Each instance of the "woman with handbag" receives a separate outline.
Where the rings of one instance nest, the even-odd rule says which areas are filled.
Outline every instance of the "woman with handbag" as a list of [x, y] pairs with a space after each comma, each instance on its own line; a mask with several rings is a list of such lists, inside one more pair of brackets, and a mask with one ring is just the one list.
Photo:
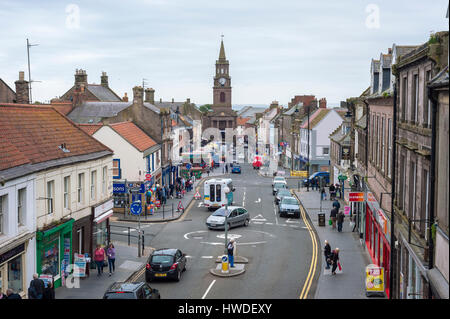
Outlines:
[[102, 245], [98, 244], [96, 249], [94, 253], [94, 260], [96, 264], [98, 272], [98, 276], [101, 276], [102, 272], [103, 274], [103, 269], [106, 258], [106, 255], [104, 249], [100, 246]]
[[336, 268], [339, 267], [339, 270], [343, 270], [342, 269], [339, 262], [339, 248], [337, 248], [331, 252], [330, 258], [333, 266], [332, 267], [332, 274], [335, 275], [336, 275]]

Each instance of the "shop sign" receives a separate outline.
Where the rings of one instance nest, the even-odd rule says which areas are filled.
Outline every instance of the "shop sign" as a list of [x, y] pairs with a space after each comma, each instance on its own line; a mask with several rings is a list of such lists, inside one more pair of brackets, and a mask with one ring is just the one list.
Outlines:
[[25, 250], [25, 245], [23, 242], [22, 244], [8, 251], [1, 255], [0, 256], [0, 264], [1, 264], [15, 256], [21, 253]]
[[343, 181], [347, 180], [348, 177], [344, 175], [339, 175], [338, 178], [339, 181]]
[[291, 171], [291, 176], [295, 176], [300, 177], [307, 178], [307, 175], [308, 171]]
[[101, 215], [101, 214], [113, 209], [114, 207], [114, 202], [112, 198], [104, 203], [94, 208], [94, 218], [96, 218]]
[[362, 192], [350, 192], [349, 195], [349, 201], [352, 202], [364, 202], [364, 193]]
[[350, 210], [351, 210], [350, 206], [345, 206], [344, 209], [344, 214], [346, 215], [350, 215]]
[[116, 194], [126, 193], [126, 187], [125, 183], [113, 183], [113, 193]]
[[376, 265], [370, 265], [366, 267], [366, 294], [377, 293], [384, 293], [384, 268]]
[[85, 277], [86, 275], [86, 262], [87, 262], [85, 254], [79, 254], [75, 253], [74, 256], [74, 262], [75, 266], [74, 277]]
[[373, 193], [369, 192], [367, 194], [367, 201], [370, 202], [376, 202], [376, 198], [374, 197]]

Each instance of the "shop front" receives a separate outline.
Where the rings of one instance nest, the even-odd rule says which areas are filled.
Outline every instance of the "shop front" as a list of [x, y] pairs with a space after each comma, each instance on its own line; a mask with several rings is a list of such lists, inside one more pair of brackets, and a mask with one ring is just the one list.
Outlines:
[[384, 268], [385, 278], [385, 289], [386, 295], [389, 299], [390, 263], [390, 221], [386, 216], [371, 192], [367, 192], [366, 217], [366, 230], [365, 228], [366, 235], [365, 242], [373, 264]]
[[30, 241], [28, 240], [33, 237], [32, 233], [12, 243], [0, 252], [0, 293], [6, 293], [6, 289], [11, 289], [15, 292], [20, 294], [23, 298], [26, 294], [27, 284], [27, 270], [26, 266], [31, 267], [27, 261], [27, 253]]
[[98, 244], [104, 247], [107, 246], [110, 241], [110, 228], [109, 219], [113, 214], [114, 203], [114, 199], [112, 198], [93, 208], [93, 223], [92, 227], [93, 231], [92, 242], [93, 243], [92, 247], [91, 256], [93, 256], [93, 252], [96, 248]]
[[72, 263], [72, 234], [74, 219], [69, 219], [59, 225], [46, 230], [36, 231], [36, 257], [37, 273], [40, 274], [52, 276], [55, 284], [55, 289], [63, 285], [68, 274], [67, 271], [67, 266]]

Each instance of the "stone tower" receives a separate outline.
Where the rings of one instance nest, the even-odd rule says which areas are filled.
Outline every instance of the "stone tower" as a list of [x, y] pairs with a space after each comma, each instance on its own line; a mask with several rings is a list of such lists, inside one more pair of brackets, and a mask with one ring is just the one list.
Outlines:
[[227, 108], [231, 109], [232, 106], [231, 101], [231, 95], [232, 91], [231, 84], [231, 78], [229, 74], [229, 61], [226, 59], [224, 45], [222, 39], [220, 49], [219, 58], [216, 62], [216, 72], [214, 77], [213, 96], [213, 109], [217, 107], [220, 108]]

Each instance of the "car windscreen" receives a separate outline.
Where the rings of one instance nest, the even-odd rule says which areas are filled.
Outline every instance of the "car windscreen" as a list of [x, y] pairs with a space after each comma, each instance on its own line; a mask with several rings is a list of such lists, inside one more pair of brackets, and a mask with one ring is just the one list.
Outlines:
[[135, 299], [135, 296], [133, 292], [111, 292], [106, 294], [105, 294], [104, 298], [107, 299]]
[[291, 196], [291, 195], [290, 191], [286, 190], [280, 190], [278, 193], [279, 198], [281, 196]]
[[221, 208], [217, 210], [211, 215], [214, 216], [220, 216], [224, 217], [226, 216], [226, 212], [228, 212], [224, 209], [226, 208]]
[[274, 186], [274, 188], [286, 188], [286, 185], [283, 183], [275, 183]]
[[161, 264], [172, 263], [173, 259], [173, 256], [167, 255], [154, 255], [153, 257], [152, 255], [151, 263], [156, 263]]
[[285, 198], [282, 200], [282, 204], [289, 205], [298, 205], [298, 203], [296, 199], [290, 198]]

